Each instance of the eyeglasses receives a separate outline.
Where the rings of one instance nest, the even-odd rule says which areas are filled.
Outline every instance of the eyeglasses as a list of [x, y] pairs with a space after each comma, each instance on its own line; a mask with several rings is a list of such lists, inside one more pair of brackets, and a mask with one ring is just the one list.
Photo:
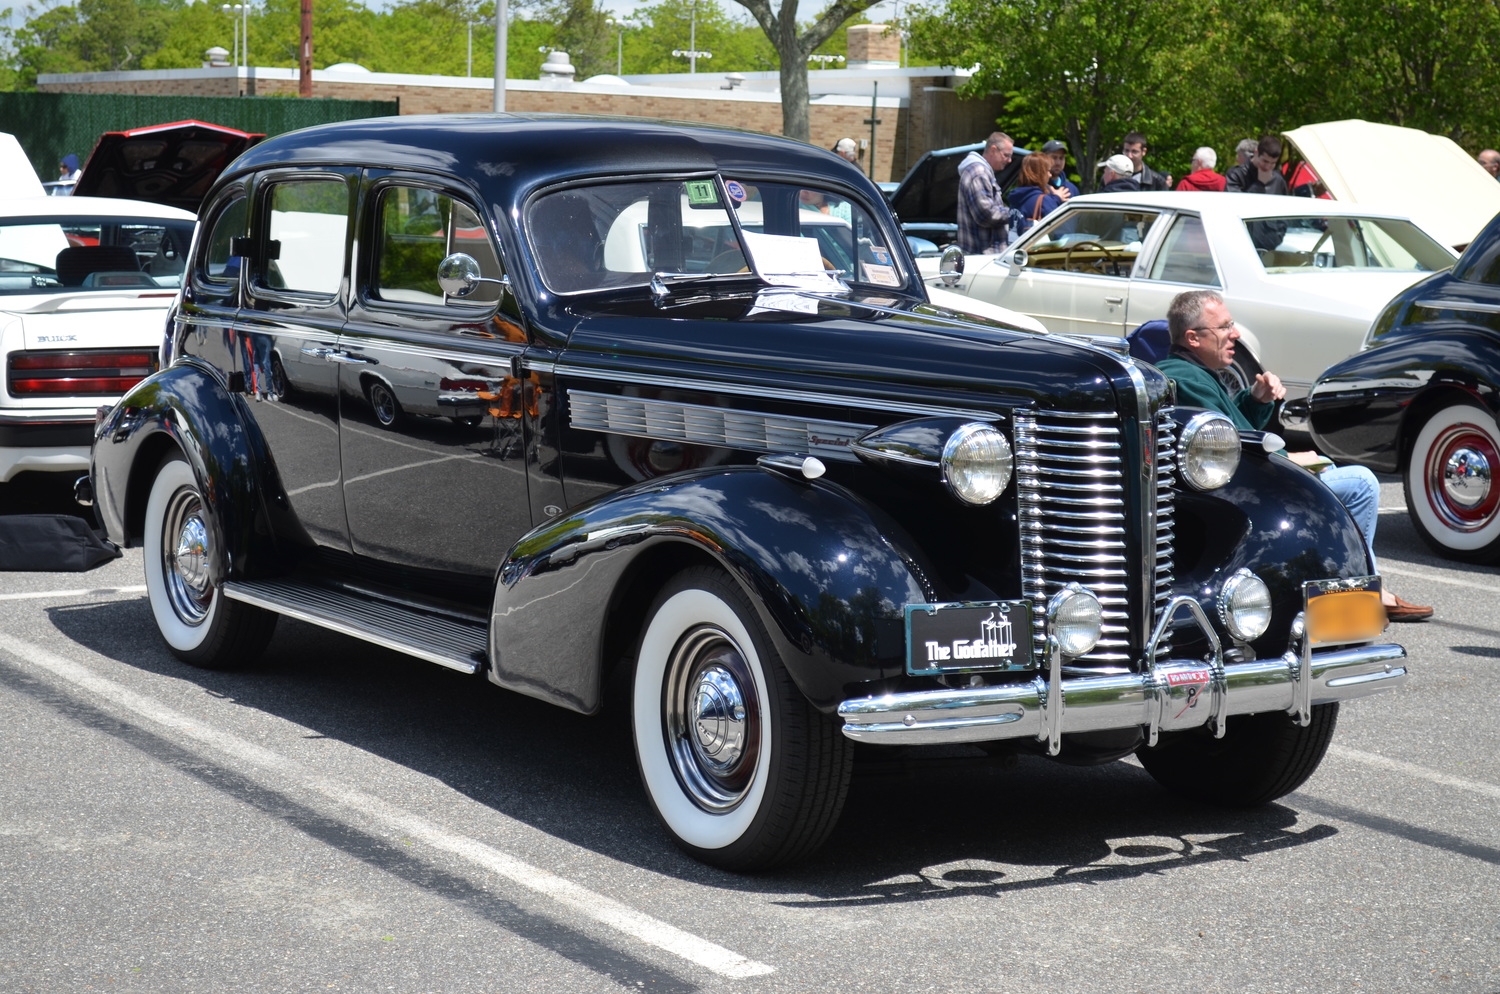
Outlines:
[[1188, 329], [1200, 332], [1209, 331], [1228, 334], [1227, 333], [1236, 329], [1236, 323], [1232, 320], [1218, 326], [1208, 327], [1198, 327]]

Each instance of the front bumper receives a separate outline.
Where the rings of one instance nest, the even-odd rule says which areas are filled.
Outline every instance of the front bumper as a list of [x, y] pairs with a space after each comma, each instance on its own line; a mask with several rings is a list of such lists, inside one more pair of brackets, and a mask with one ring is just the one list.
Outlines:
[[1161, 732], [1211, 726], [1222, 737], [1230, 715], [1284, 711], [1305, 725], [1312, 705], [1348, 700], [1399, 687], [1408, 679], [1405, 648], [1392, 643], [1310, 649], [1301, 637], [1280, 657], [1225, 664], [1219, 643], [1197, 603], [1181, 596], [1170, 603], [1151, 645], [1156, 646], [1168, 618], [1179, 609], [1188, 609], [1210, 637], [1212, 652], [1203, 660], [1172, 659], [1150, 662], [1138, 673], [1063, 678], [1061, 657], [1054, 652], [1045, 671], [1027, 682], [981, 687], [893, 693], [846, 700], [838, 708], [846, 738], [877, 744], [947, 744], [1030, 738], [1046, 743], [1050, 754], [1058, 754], [1064, 734], [1142, 727], [1153, 745]]

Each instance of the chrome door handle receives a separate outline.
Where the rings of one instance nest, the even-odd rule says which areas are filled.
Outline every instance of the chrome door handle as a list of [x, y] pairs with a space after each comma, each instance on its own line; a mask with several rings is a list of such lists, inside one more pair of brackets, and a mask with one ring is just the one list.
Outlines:
[[325, 357], [329, 361], [342, 364], [377, 364], [376, 360], [367, 357], [354, 355], [341, 350], [329, 350]]
[[316, 358], [327, 358], [334, 350], [329, 347], [303, 347], [299, 350], [301, 354]]
[[1103, 298], [1105, 302], [1112, 305], [1118, 305], [1123, 303], [1123, 297], [1107, 296]]

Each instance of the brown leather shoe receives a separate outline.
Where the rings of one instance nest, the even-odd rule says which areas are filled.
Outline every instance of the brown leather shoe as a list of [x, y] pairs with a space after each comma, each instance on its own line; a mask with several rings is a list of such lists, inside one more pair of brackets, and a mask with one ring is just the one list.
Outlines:
[[1430, 618], [1434, 613], [1432, 607], [1413, 604], [1392, 593], [1395, 605], [1387, 605], [1385, 608], [1388, 620], [1392, 622], [1407, 622], [1424, 621]]

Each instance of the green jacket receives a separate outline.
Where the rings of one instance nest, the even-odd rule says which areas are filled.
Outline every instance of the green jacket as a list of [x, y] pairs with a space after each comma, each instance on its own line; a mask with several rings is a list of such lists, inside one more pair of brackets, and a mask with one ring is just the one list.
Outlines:
[[1176, 383], [1176, 405], [1198, 407], [1224, 414], [1241, 430], [1261, 430], [1271, 419], [1275, 409], [1274, 401], [1260, 402], [1255, 400], [1248, 389], [1240, 391], [1232, 397], [1215, 374], [1193, 358], [1175, 351], [1155, 365]]

